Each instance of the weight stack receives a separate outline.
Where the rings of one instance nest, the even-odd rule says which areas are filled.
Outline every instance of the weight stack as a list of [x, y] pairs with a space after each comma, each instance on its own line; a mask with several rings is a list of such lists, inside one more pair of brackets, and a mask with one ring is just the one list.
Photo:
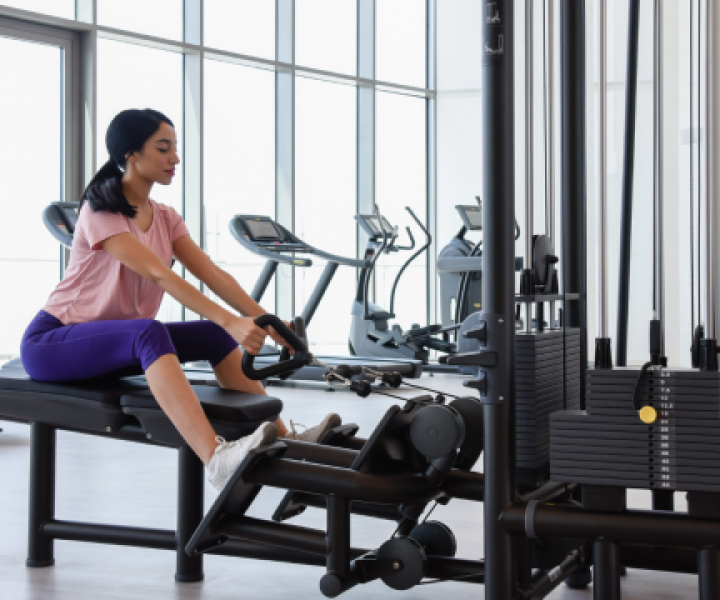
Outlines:
[[542, 484], [548, 477], [550, 432], [549, 427], [549, 415], [566, 407], [579, 408], [580, 396], [580, 329], [568, 330], [550, 330], [530, 333], [516, 332], [516, 448], [517, 482], [521, 485], [534, 486]]
[[[683, 369], [652, 369], [641, 375], [640, 368], [588, 369], [586, 391], [587, 407], [585, 411], [561, 411], [550, 416], [550, 471], [552, 481], [630, 488], [710, 492], [720, 492], [720, 388], [720, 373]], [[653, 424], [643, 424], [632, 404], [636, 389], [641, 405], [654, 407], [659, 417]]]

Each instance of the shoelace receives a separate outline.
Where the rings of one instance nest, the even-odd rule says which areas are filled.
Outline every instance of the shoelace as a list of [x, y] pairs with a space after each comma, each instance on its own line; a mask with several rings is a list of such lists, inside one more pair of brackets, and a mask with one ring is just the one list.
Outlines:
[[215, 441], [220, 445], [215, 449], [215, 454], [223, 453], [235, 446], [239, 440], [228, 442], [221, 436], [215, 436]]
[[308, 427], [302, 424], [293, 422], [291, 419], [290, 422], [291, 439], [297, 439], [298, 435], [298, 433], [296, 430], [296, 425], [303, 428], [303, 431], [307, 431]]

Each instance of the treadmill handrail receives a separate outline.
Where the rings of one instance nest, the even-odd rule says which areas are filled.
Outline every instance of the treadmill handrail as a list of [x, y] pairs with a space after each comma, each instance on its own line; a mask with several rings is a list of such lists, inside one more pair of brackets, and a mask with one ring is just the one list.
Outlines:
[[[230, 231], [234, 238], [248, 250], [267, 259], [274, 260], [281, 263], [304, 267], [313, 265], [311, 259], [297, 256], [297, 254], [308, 254], [315, 255], [325, 260], [346, 266], [362, 268], [368, 265], [366, 260], [344, 257], [323, 251], [303, 241], [276, 221], [275, 226], [279, 228], [285, 236], [297, 243], [303, 245], [303, 249], [292, 249], [272, 251], [260, 246], [242, 234], [236, 225], [236, 219], [251, 217], [247, 215], [235, 215], [230, 222]], [[282, 252], [292, 252], [292, 257], [281, 253]]]

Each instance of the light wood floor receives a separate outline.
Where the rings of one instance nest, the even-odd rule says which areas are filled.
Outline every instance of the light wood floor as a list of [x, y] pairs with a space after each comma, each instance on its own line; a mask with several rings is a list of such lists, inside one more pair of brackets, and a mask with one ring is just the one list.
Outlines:
[[[300, 598], [323, 598], [317, 586], [323, 571], [318, 568], [213, 556], [205, 558], [205, 581], [193, 584], [179, 584], [174, 581], [174, 556], [173, 552], [60, 541], [55, 546], [56, 566], [33, 570], [25, 567], [29, 444], [28, 426], [0, 422], [3, 431], [0, 435], [0, 600], [150, 599], [155, 600], [280, 600]], [[176, 472], [175, 451], [61, 432], [58, 437], [58, 459], [57, 518], [174, 529]], [[341, 414], [346, 422], [357, 422], [361, 427], [361, 434], [367, 435], [393, 400], [375, 395], [363, 400], [345, 392], [328, 393], [321, 387], [316, 389], [271, 387], [268, 392], [285, 402], [284, 416], [311, 426], [332, 410]], [[631, 570], [622, 582], [624, 599], [680, 600], [697, 597], [697, 577]], [[459, 539], [458, 557], [482, 557], [482, 506], [455, 500], [445, 507], [438, 507], [432, 517], [448, 524]], [[483, 586], [455, 583], [421, 586], [406, 592], [395, 592], [379, 581], [352, 589], [342, 597], [350, 599], [435, 599], [452, 597], [456, 600], [484, 598]], [[377, 547], [393, 533], [392, 523], [356, 518], [353, 523], [353, 546]], [[277, 490], [264, 490], [250, 514], [268, 518], [283, 493]], [[423, 379], [425, 384], [450, 392], [462, 391], [461, 378], [448, 376]], [[590, 600], [593, 591], [571, 591], [563, 585], [549, 597], [558, 600]], [[324, 513], [311, 509], [295, 521], [299, 524], [323, 528]], [[649, 507], [649, 495], [635, 491], [630, 498], [634, 507]], [[210, 507], [216, 493], [206, 485], [206, 509]], [[684, 499], [677, 493], [678, 509]]]

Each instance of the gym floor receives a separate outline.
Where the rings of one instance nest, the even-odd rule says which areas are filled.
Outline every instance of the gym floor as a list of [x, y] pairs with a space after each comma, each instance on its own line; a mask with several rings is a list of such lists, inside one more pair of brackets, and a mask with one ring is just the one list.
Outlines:
[[[0, 439], [0, 597], [4, 600], [62, 600], [151, 598], [155, 600], [282, 600], [294, 598], [323, 598], [317, 585], [323, 572], [320, 568], [215, 556], [205, 557], [205, 581], [191, 584], [177, 584], [174, 580], [174, 554], [166, 551], [61, 541], [55, 543], [56, 566], [32, 570], [25, 567], [29, 446], [29, 427], [2, 421]], [[63, 432], [58, 433], [58, 455], [57, 518], [174, 529], [176, 472], [176, 454], [172, 450]], [[270, 387], [267, 392], [284, 400], [284, 418], [308, 425], [316, 424], [329, 410], [342, 414], [344, 421], [360, 424], [360, 435], [367, 435], [393, 400], [377, 395], [362, 399], [343, 391], [328, 393], [323, 386]], [[698, 596], [696, 576], [631, 570], [622, 582], [624, 600], [679, 600]], [[482, 557], [482, 506], [457, 500], [436, 509], [431, 518], [445, 522], [458, 537], [458, 557]], [[396, 592], [379, 581], [352, 589], [341, 597], [349, 599], [435, 599], [452, 595], [457, 600], [484, 598], [484, 586], [456, 583], [421, 586], [405, 592]], [[393, 533], [393, 524], [355, 516], [352, 533], [354, 546], [375, 548]], [[249, 514], [268, 518], [284, 493], [280, 490], [264, 489]], [[423, 384], [451, 393], [465, 393], [460, 376], [442, 375], [423, 379]], [[591, 600], [593, 590], [573, 591], [563, 585], [548, 597], [557, 600]], [[324, 529], [324, 512], [310, 509], [292, 522]], [[631, 507], [650, 508], [649, 492], [630, 492]], [[206, 484], [206, 509], [210, 507], [217, 493]], [[684, 494], [676, 494], [677, 510], [684, 510]]]

